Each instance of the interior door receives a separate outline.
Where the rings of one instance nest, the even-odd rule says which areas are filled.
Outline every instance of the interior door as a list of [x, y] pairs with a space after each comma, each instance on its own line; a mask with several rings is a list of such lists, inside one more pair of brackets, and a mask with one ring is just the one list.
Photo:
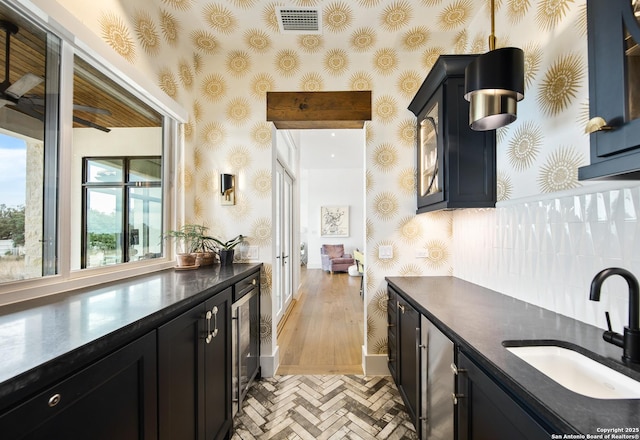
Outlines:
[[293, 273], [291, 265], [293, 236], [293, 179], [280, 162], [278, 160], [276, 168], [276, 189], [275, 193], [276, 201], [276, 225], [275, 250], [276, 254], [275, 259], [274, 274], [275, 299], [277, 308], [276, 321], [279, 322], [291, 301], [293, 292], [293, 280], [292, 282]]

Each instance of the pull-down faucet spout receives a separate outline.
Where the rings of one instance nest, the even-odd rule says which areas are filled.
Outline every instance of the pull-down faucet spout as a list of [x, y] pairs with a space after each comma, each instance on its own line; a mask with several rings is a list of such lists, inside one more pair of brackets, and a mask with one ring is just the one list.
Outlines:
[[624, 336], [609, 330], [604, 332], [603, 337], [605, 341], [614, 344], [623, 348], [623, 359], [630, 362], [640, 363], [640, 289], [638, 281], [634, 275], [625, 269], [619, 268], [608, 268], [599, 272], [593, 279], [591, 285], [589, 298], [593, 301], [599, 301], [600, 299], [602, 285], [607, 278], [614, 275], [619, 275], [624, 278], [629, 287], [629, 324], [624, 329]]

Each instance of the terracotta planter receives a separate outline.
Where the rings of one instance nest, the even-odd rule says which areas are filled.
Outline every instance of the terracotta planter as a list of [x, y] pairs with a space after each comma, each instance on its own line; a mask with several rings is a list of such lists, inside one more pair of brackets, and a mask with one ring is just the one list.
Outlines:
[[233, 263], [234, 255], [234, 249], [229, 249], [231, 250], [220, 250], [219, 252], [220, 264], [223, 266], [227, 265], [231, 265]]
[[200, 266], [205, 266], [212, 265], [215, 261], [215, 253], [213, 252], [201, 252], [196, 254], [196, 264]]
[[195, 254], [185, 253], [180, 253], [182, 254], [177, 254], [176, 259], [178, 267], [186, 267], [195, 266], [196, 264], [196, 256]]

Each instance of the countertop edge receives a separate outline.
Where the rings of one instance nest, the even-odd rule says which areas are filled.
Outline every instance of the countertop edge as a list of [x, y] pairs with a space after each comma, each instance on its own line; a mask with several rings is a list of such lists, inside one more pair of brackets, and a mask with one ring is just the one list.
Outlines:
[[[221, 281], [117, 329], [104, 334], [97, 338], [16, 375], [0, 383], [0, 412], [21, 402], [42, 388], [71, 376], [91, 364], [154, 330], [178, 316], [197, 304], [215, 295], [232, 286], [239, 281], [262, 269], [263, 263], [244, 263], [245, 269], [226, 278]], [[108, 284], [112, 286], [125, 285], [130, 286], [138, 281], [144, 280], [150, 277], [159, 276], [164, 272], [170, 272], [174, 269], [166, 269], [157, 272], [116, 281]], [[102, 286], [94, 286], [93, 288], [77, 289], [82, 292], [88, 292]]]

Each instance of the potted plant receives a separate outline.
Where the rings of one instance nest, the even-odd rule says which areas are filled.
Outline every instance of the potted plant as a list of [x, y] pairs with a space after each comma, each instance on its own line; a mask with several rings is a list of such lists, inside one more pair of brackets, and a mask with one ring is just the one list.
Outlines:
[[[203, 264], [206, 264], [205, 257], [206, 252], [214, 252], [214, 248], [205, 233], [208, 228], [204, 225], [186, 224], [175, 230], [170, 230], [163, 234], [163, 239], [168, 240], [175, 240], [177, 253], [176, 259], [178, 267], [196, 267]], [[209, 263], [212, 264], [212, 255]]]
[[214, 243], [217, 249], [221, 265], [229, 265], [233, 263], [234, 255], [234, 248], [245, 239], [241, 234], [227, 241], [223, 242], [223, 241], [213, 237], [207, 237], [207, 239]]

